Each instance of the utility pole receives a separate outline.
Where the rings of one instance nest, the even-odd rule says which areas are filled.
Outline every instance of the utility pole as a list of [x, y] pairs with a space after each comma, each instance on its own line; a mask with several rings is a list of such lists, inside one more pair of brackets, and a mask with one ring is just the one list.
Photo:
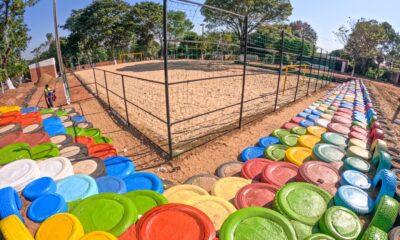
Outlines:
[[62, 77], [63, 82], [64, 92], [66, 98], [67, 104], [70, 104], [71, 103], [70, 99], [68, 83], [67, 80], [63, 63], [61, 50], [60, 46], [58, 30], [57, 11], [56, 0], [53, 0], [53, 10], [54, 22], [55, 36], [55, 40], [57, 52], [57, 56], [59, 65], [59, 70]]

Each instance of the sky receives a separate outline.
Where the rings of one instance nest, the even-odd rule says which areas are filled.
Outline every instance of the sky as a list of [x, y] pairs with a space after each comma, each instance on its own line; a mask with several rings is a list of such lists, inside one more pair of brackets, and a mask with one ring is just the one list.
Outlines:
[[[343, 46], [336, 38], [334, 33], [341, 25], [346, 25], [349, 18], [356, 19], [362, 18], [371, 19], [375, 19], [381, 22], [386, 21], [390, 23], [398, 33], [400, 30], [400, 18], [399, 14], [400, 4], [400, 0], [334, 0], [291, 0], [293, 11], [292, 16], [288, 19], [291, 21], [300, 20], [308, 22], [316, 31], [318, 35], [318, 40], [317, 45], [322, 48], [329, 51], [341, 48]], [[52, 8], [52, 0], [40, 0], [38, 4], [26, 10], [25, 20], [30, 30], [29, 34], [32, 38], [27, 49], [23, 55], [25, 59], [32, 59], [31, 51], [46, 40], [45, 35], [50, 32], [54, 32]], [[89, 4], [94, 0], [57, 0], [57, 7], [58, 21], [59, 25], [63, 25], [73, 9], [81, 9]], [[198, 14], [197, 10], [189, 9], [188, 16]], [[64, 36], [68, 35], [68, 31], [60, 29], [60, 36]], [[133, 4], [140, 0], [126, 0], [128, 3]], [[184, 6], [176, 4], [171, 6], [186, 9]], [[162, 0], [152, 0], [159, 3]], [[197, 2], [203, 2], [200, 0], [194, 0]]]

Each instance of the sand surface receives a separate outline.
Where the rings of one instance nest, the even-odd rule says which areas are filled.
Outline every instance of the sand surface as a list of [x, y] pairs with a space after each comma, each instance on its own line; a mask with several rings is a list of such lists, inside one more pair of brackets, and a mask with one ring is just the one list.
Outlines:
[[[169, 64], [169, 83], [170, 109], [172, 128], [171, 127], [174, 155], [189, 150], [229, 131], [238, 127], [240, 117], [243, 75], [243, 66], [231, 62], [188, 60], [171, 60]], [[165, 92], [163, 62], [158, 60], [105, 66], [96, 69], [77, 72], [77, 76], [92, 87], [105, 102], [109, 101], [112, 107], [126, 118], [123, 86], [125, 86], [125, 93], [127, 101], [128, 115], [131, 124], [151, 138], [151, 140], [167, 150], [168, 143], [167, 138]], [[278, 79], [278, 74], [270, 70], [247, 66], [246, 79], [244, 89], [243, 122], [249, 122], [262, 115], [273, 110], [275, 102]], [[308, 87], [310, 92], [321, 87], [322, 81], [316, 81], [315, 79], [291, 74], [287, 76], [285, 85], [285, 74], [281, 78], [280, 89], [278, 97], [278, 107], [281, 107], [293, 101], [296, 93], [296, 98], [305, 97]], [[96, 78], [97, 84], [97, 90], [94, 83]], [[299, 84], [298, 92], [295, 87]], [[106, 86], [109, 91], [107, 96]]]

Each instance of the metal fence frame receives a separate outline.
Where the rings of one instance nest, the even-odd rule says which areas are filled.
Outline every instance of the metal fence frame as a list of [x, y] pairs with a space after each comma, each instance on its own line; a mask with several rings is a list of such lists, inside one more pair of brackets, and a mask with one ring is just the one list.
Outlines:
[[[168, 73], [169, 69], [168, 60], [168, 55], [167, 22], [168, 0], [163, 0], [163, 28], [162, 55], [164, 70], [164, 83], [117, 73], [93, 67], [93, 72], [96, 94], [98, 99], [100, 99], [110, 112], [114, 112], [110, 103], [110, 98], [109, 94], [111, 93], [124, 101], [125, 116], [119, 116], [122, 120], [128, 129], [137, 133], [155, 146], [161, 151], [163, 156], [168, 156], [169, 160], [175, 157], [173, 153], [172, 134], [171, 129], [172, 125], [193, 119], [196, 116], [181, 120], [171, 122], [171, 116], [170, 95], [169, 86], [180, 83], [170, 83]], [[133, 78], [137, 80], [150, 82], [164, 85], [165, 95], [166, 120], [160, 118], [152, 113], [130, 101], [126, 98], [125, 77]], [[168, 152], [164, 151], [162, 147], [152, 141], [148, 137], [135, 127], [135, 124], [130, 121], [128, 106], [133, 106], [147, 113], [167, 126]], [[306, 96], [308, 96], [310, 92], [316, 92], [318, 88], [318, 83], [320, 83], [319, 89], [325, 87], [334, 80], [334, 68], [336, 59], [330, 55], [326, 54], [325, 62], [323, 71], [321, 68], [323, 59], [323, 50], [321, 49], [318, 59], [318, 67], [316, 70], [311, 62], [307, 85]], [[240, 105], [240, 111], [238, 117], [238, 124], [237, 129], [242, 128], [245, 124], [243, 121], [243, 104], [257, 99], [244, 100], [245, 91], [247, 59], [248, 39], [247, 27], [248, 25], [247, 16], [243, 16], [245, 24], [246, 33], [243, 49], [244, 60], [243, 63], [243, 73], [240, 103], [235, 104], [234, 106]], [[277, 111], [280, 88], [284, 65], [283, 61], [284, 49], [284, 42], [286, 34], [284, 30], [280, 31], [280, 46], [279, 50], [280, 60], [277, 87], [274, 93], [275, 97], [273, 108], [273, 112]], [[122, 96], [119, 94], [109, 89], [107, 79], [107, 72], [120, 76], [122, 85]], [[207, 7], [216, 11], [220, 11], [224, 13], [238, 15], [228, 11], [186, 0], [173, 0]], [[299, 67], [297, 81], [293, 102], [298, 99], [299, 82], [301, 69]], [[104, 86], [97, 81], [96, 72], [100, 71], [104, 73]], [[106, 101], [100, 98], [98, 88], [99, 86], [106, 90]], [[304, 41], [303, 36], [301, 47], [300, 64], [302, 64], [304, 59], [303, 55]], [[317, 53], [317, 47], [313, 45], [311, 61], [314, 61], [315, 54]], [[310, 86], [311, 78], [316, 78], [315, 86]], [[206, 112], [202, 115], [210, 114], [221, 109]], [[312, 74], [317, 70], [317, 76]], [[223, 108], [228, 108], [232, 106], [227, 106]], [[324, 72], [320, 75], [321, 70]], [[208, 79], [200, 79], [199, 81]], [[314, 87], [313, 91], [310, 88]]]

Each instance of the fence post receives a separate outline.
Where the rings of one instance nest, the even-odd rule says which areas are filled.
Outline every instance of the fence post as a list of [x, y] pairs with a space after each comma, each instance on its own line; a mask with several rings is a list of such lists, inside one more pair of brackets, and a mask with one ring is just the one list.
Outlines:
[[334, 79], [334, 73], [336, 66], [336, 57], [333, 57], [333, 65], [331, 75], [331, 83]]
[[312, 57], [310, 63], [311, 61], [310, 67], [311, 65], [310, 70], [309, 80], [308, 83], [306, 96], [307, 95], [308, 97], [309, 93], [309, 89], [312, 75], [313, 70], [313, 66], [314, 56], [316, 48], [314, 44], [313, 46]]
[[123, 94], [124, 101], [126, 113], [127, 126], [128, 125], [129, 127], [130, 123], [128, 111], [127, 102], [126, 96], [125, 83], [125, 79], [123, 74], [122, 76], [122, 80]]
[[169, 159], [172, 160], [173, 156], [172, 139], [171, 128], [170, 109], [169, 94], [169, 90], [168, 69], [168, 50], [167, 29], [167, 1], [169, 0], [163, 0], [163, 45], [164, 45], [163, 49], [164, 67], [165, 87], [166, 109], [167, 126], [168, 142]]
[[93, 68], [93, 74], [95, 83], [96, 95], [99, 96], [98, 93], [97, 80], [96, 79], [95, 68]]
[[242, 85], [241, 102], [240, 109], [239, 126], [239, 130], [242, 126], [243, 112], [244, 96], [245, 92], [246, 74], [247, 56], [247, 50], [248, 32], [247, 34], [248, 26], [248, 16], [246, 15], [244, 19], [244, 23], [245, 37], [244, 42], [242, 47], [243, 47], [244, 60], [243, 67], [243, 74]]
[[104, 69], [104, 74], [105, 84], [107, 99], [108, 104], [108, 108], [111, 109], [111, 107], [109, 97], [108, 87], [106, 75], [106, 71]]
[[332, 55], [330, 55], [329, 62], [329, 68], [328, 73], [327, 84], [324, 86], [328, 85], [331, 80], [331, 71], [333, 59], [332, 61]]
[[316, 82], [314, 92], [318, 91], [317, 90], [317, 87], [319, 79], [320, 70], [320, 66], [322, 58], [322, 48], [321, 48], [319, 60], [318, 65], [318, 66], [317, 81]]
[[280, 82], [282, 73], [283, 63], [283, 55], [284, 43], [284, 39], [285, 33], [283, 29], [281, 32], [281, 38], [280, 55], [280, 65], [278, 77], [278, 82], [276, 92], [276, 96], [274, 108], [274, 111], [276, 111], [277, 107], [278, 98], [279, 94]]
[[300, 54], [300, 64], [299, 68], [297, 81], [295, 93], [294, 100], [292, 101], [296, 101], [298, 90], [300, 78], [302, 63], [303, 63], [303, 59], [304, 43], [304, 37], [302, 37], [301, 53]]
[[321, 62], [324, 62], [323, 67], [322, 75], [322, 79], [320, 89], [322, 88], [325, 80], [325, 73], [326, 69], [324, 68], [326, 68], [327, 60], [327, 55], [326, 58]]

